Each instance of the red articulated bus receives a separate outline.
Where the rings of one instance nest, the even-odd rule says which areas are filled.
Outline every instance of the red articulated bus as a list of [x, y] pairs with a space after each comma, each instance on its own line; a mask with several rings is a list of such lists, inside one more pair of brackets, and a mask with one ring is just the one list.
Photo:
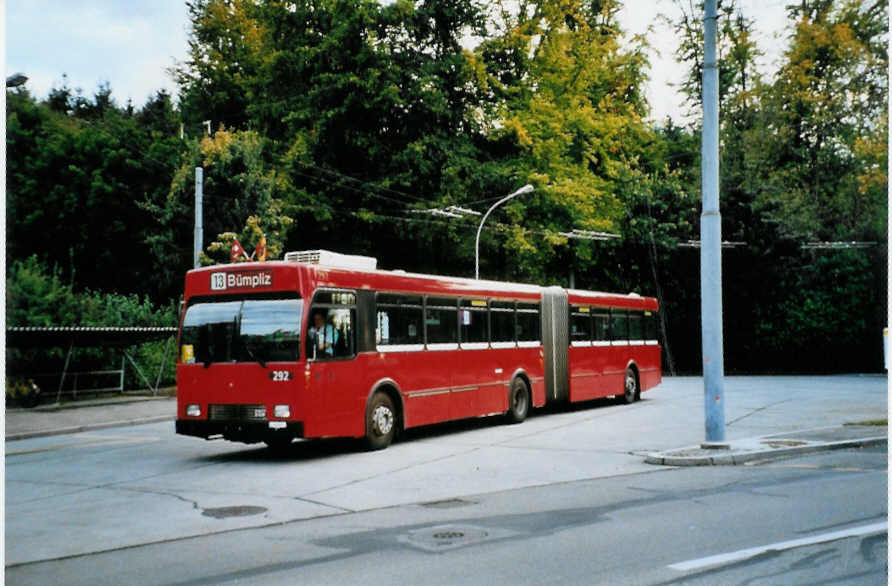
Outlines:
[[377, 270], [375, 259], [317, 251], [287, 254], [284, 261], [204, 267], [187, 272], [179, 338], [177, 434], [281, 446], [297, 438], [362, 437], [372, 450], [386, 447], [400, 430], [449, 420], [503, 414], [511, 422], [523, 422], [532, 407], [615, 396], [630, 404], [661, 381], [661, 349], [657, 340], [656, 298]]

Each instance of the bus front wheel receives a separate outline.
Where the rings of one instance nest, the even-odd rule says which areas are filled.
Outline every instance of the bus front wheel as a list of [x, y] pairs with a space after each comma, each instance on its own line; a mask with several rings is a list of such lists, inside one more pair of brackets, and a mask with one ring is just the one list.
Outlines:
[[507, 416], [509, 423], [519, 423], [525, 420], [529, 412], [531, 400], [529, 390], [525, 382], [520, 378], [515, 378], [511, 384], [509, 394], [509, 406]]
[[378, 392], [373, 397], [369, 405], [366, 416], [366, 432], [365, 443], [369, 450], [378, 450], [386, 448], [392, 442], [395, 435], [397, 422], [396, 413], [392, 400], [386, 393]]

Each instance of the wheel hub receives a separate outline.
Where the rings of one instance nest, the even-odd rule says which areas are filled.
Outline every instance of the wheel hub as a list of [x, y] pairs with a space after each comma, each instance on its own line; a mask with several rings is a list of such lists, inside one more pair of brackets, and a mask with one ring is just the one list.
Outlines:
[[384, 405], [380, 405], [373, 411], [372, 418], [376, 432], [380, 435], [387, 435], [391, 430], [393, 426], [393, 412]]

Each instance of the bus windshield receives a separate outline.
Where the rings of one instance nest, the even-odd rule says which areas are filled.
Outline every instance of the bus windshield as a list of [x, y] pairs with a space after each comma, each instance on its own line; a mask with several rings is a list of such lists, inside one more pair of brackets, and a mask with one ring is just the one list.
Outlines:
[[298, 299], [252, 299], [235, 301], [203, 302], [189, 306], [184, 317], [181, 338], [183, 363], [203, 363], [207, 366], [214, 362], [258, 362], [263, 366], [268, 362], [291, 362], [299, 360], [303, 300]]

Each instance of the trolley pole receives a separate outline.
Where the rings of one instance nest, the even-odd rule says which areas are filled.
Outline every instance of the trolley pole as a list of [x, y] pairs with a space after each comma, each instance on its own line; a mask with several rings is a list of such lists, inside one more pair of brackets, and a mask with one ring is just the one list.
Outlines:
[[704, 19], [704, 59], [702, 87], [703, 120], [702, 139], [702, 204], [701, 227], [701, 304], [702, 350], [704, 385], [706, 442], [725, 442], [724, 381], [722, 315], [721, 240], [721, 219], [719, 211], [719, 138], [718, 67], [716, 47], [717, 13], [717, 0], [706, 0]]
[[199, 254], [202, 249], [203, 241], [203, 218], [202, 214], [203, 204], [203, 167], [195, 167], [195, 213], [193, 259], [194, 268], [198, 268], [200, 264]]

